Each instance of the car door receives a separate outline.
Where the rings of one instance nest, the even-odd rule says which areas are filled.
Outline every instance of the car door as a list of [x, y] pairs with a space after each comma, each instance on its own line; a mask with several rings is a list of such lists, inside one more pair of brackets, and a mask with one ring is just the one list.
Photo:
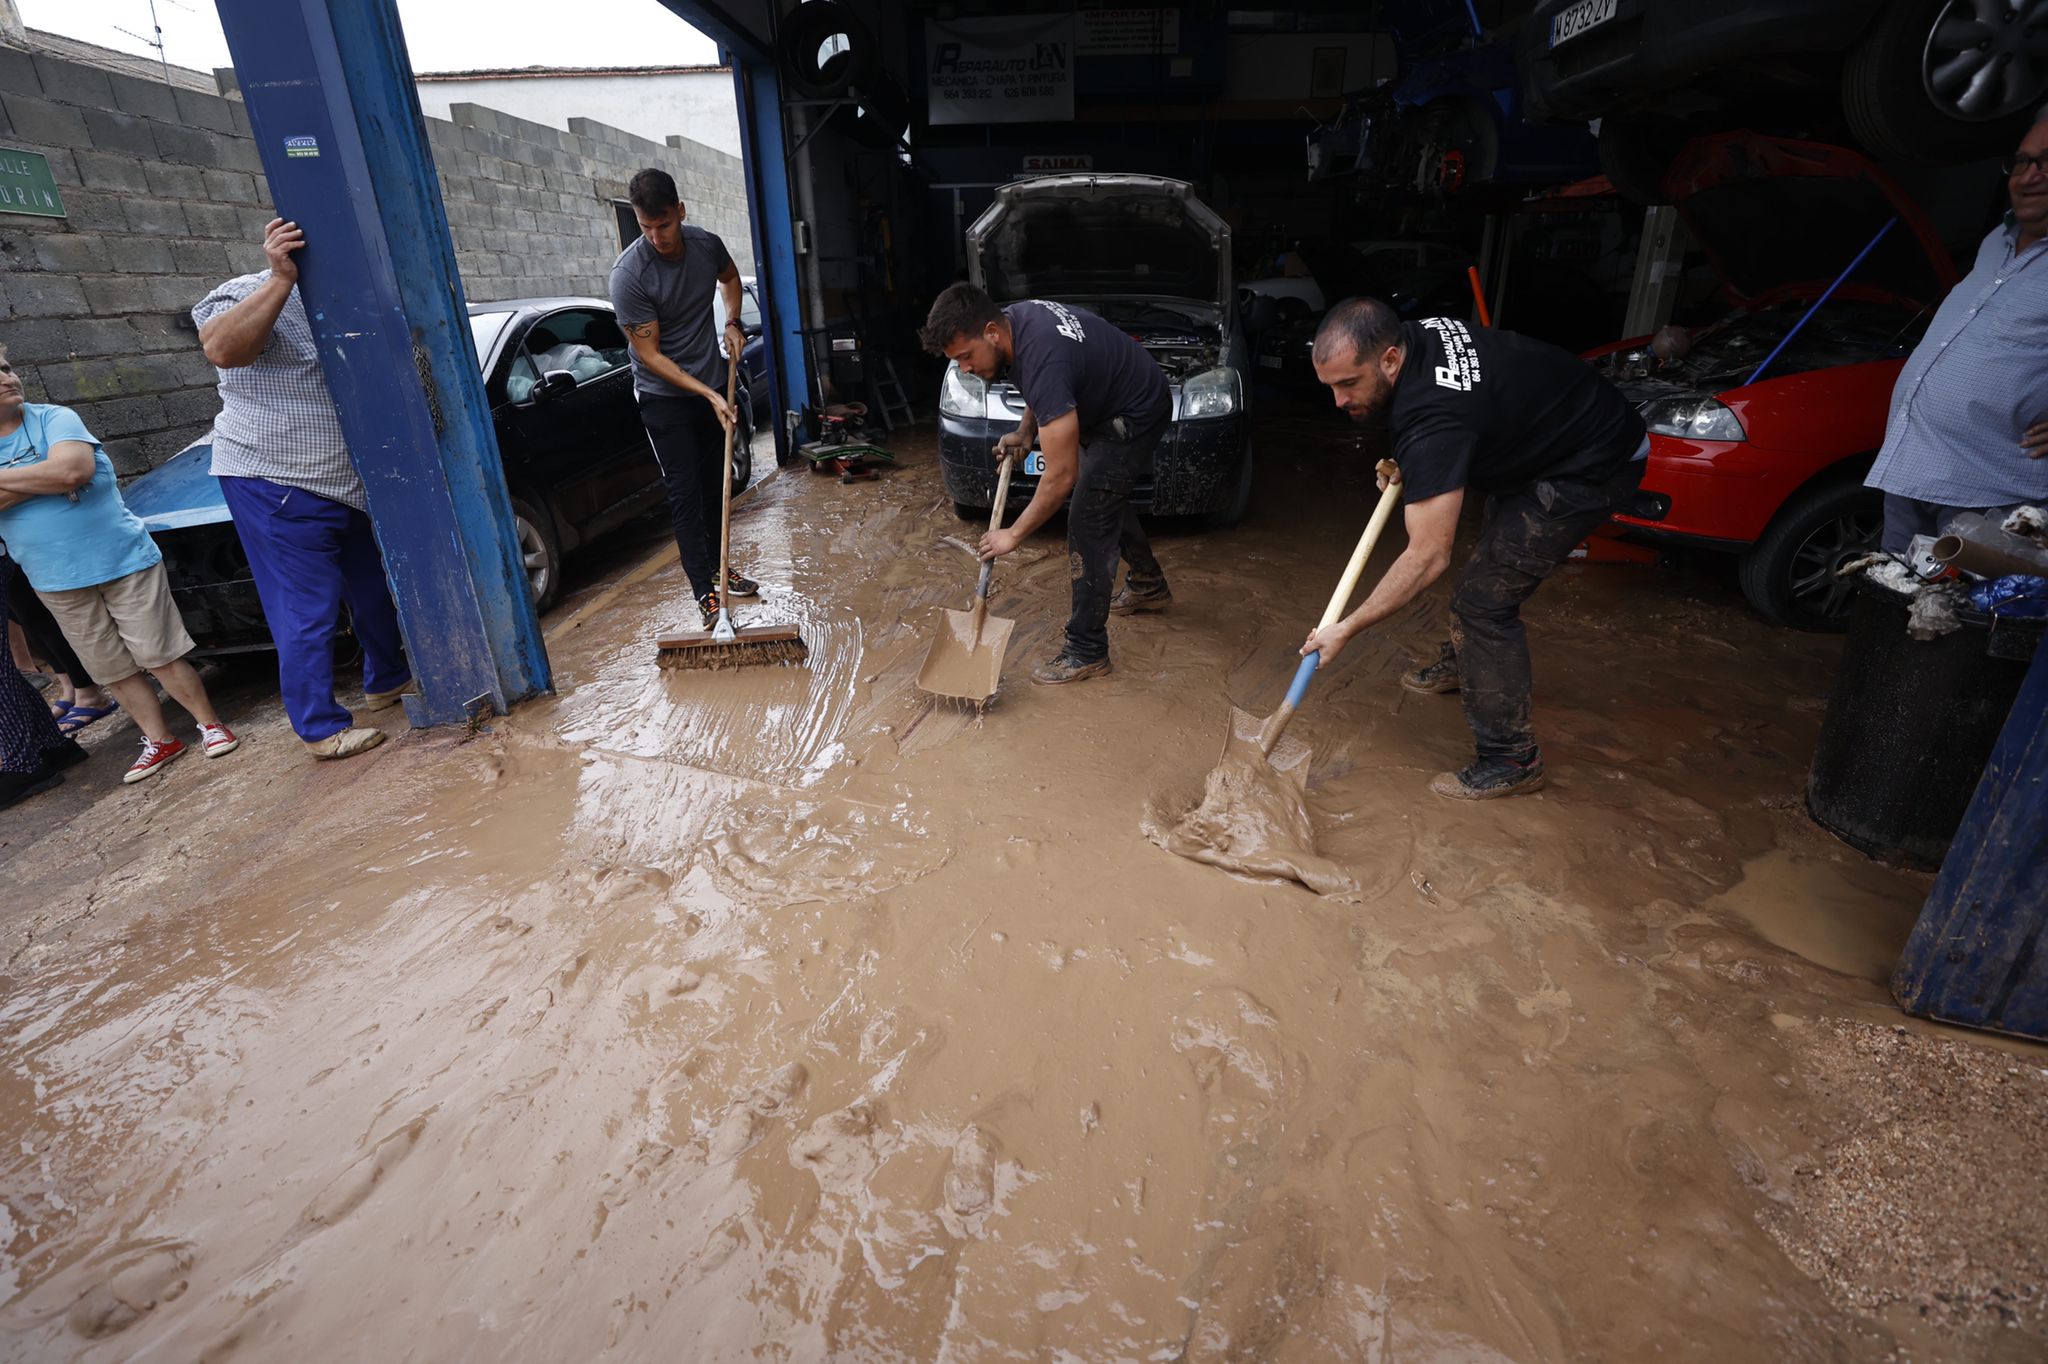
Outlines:
[[535, 494], [547, 501], [565, 540], [573, 542], [589, 535], [610, 509], [659, 478], [639, 417], [625, 338], [609, 308], [593, 304], [556, 310], [537, 319], [520, 339], [508, 372], [506, 412], [518, 431], [523, 479]]

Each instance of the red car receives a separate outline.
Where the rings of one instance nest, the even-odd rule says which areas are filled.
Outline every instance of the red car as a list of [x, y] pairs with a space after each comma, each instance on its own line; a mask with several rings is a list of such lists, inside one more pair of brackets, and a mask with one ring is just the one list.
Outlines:
[[[1742, 132], [1696, 139], [1674, 161], [1665, 187], [1716, 271], [1735, 312], [1679, 338], [1678, 353], [1663, 359], [1642, 336], [1585, 355], [1638, 404], [1651, 430], [1651, 452], [1637, 515], [1615, 518], [1630, 539], [1693, 544], [1739, 553], [1742, 590], [1758, 610], [1774, 622], [1809, 629], [1839, 628], [1848, 608], [1847, 587], [1833, 572], [1844, 560], [1876, 546], [1882, 498], [1862, 482], [1883, 440], [1892, 385], [1935, 306], [1957, 280], [1954, 266], [1927, 219], [1898, 186], [1859, 154], [1839, 147]], [[1893, 225], [1848, 278], [1795, 334], [1795, 323], [1893, 218]]]

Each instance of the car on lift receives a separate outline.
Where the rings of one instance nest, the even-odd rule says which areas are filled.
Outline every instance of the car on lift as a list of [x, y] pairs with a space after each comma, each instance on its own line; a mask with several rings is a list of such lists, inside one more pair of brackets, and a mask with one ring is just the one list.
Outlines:
[[1756, 0], [1714, 5], [1688, 0], [1541, 0], [1523, 33], [1518, 59], [1529, 117], [1554, 120], [1597, 120], [1601, 168], [1624, 194], [1644, 202], [1661, 202], [1659, 190], [1671, 154], [1703, 124], [1828, 132], [1839, 127], [1874, 158], [1957, 161], [2009, 152], [2048, 93], [2048, 5], [2036, 0]]
[[[665, 496], [657, 463], [639, 419], [626, 341], [608, 301], [565, 297], [470, 305], [470, 319], [531, 594], [539, 610], [552, 604], [559, 591], [565, 554], [662, 504]], [[273, 647], [249, 567], [211, 466], [210, 435], [125, 487], [122, 496], [162, 549], [174, 596], [201, 653], [232, 653]], [[751, 395], [741, 391], [742, 427], [735, 441], [734, 488], [743, 489], [751, 477]]]
[[[1172, 393], [1172, 422], [1157, 447], [1152, 477], [1134, 491], [1138, 510], [1157, 515], [1200, 515], [1228, 523], [1243, 517], [1252, 487], [1249, 356], [1232, 286], [1230, 229], [1184, 182], [1146, 174], [1049, 175], [1003, 186], [966, 234], [970, 278], [1001, 304], [1035, 297], [1088, 308], [1135, 337], [1163, 368]], [[996, 478], [993, 444], [1019, 424], [1025, 403], [1011, 382], [986, 383], [949, 362], [942, 381], [938, 444], [947, 492], [963, 519], [983, 518], [993, 502]], [[1010, 498], [1014, 507], [1030, 501], [1042, 469], [1042, 454], [1036, 447], [1013, 477]]]
[[[1615, 519], [1628, 538], [1738, 553], [1741, 589], [1760, 613], [1777, 623], [1816, 630], [1841, 628], [1849, 603], [1849, 587], [1835, 572], [1847, 560], [1875, 547], [1881, 527], [1881, 496], [1862, 482], [1882, 443], [1893, 385], [1930, 314], [1958, 278], [1951, 259], [1918, 205], [1862, 155], [1844, 148], [1744, 132], [1699, 138], [1683, 147], [1664, 187], [1713, 267], [1734, 310], [1709, 326], [1629, 339], [1589, 352], [1587, 358], [1637, 404], [1650, 430], [1650, 455], [1635, 513]], [[1823, 303], [1824, 292], [1867, 247], [1869, 253]]]

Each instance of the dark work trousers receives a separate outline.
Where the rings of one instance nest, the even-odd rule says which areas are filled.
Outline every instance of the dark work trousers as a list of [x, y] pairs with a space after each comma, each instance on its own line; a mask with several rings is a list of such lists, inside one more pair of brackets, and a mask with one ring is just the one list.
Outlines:
[[1131, 494], [1151, 469], [1154, 450], [1167, 425], [1164, 421], [1120, 437], [1115, 422], [1088, 433], [1081, 442], [1078, 476], [1069, 500], [1068, 521], [1073, 610], [1066, 628], [1066, 655], [1081, 663], [1095, 663], [1108, 656], [1107, 620], [1119, 559], [1129, 565], [1128, 584], [1142, 592], [1164, 586], [1165, 578], [1131, 502]]
[[54, 670], [67, 676], [74, 687], [92, 687], [96, 684], [40, 598], [29, 584], [25, 573], [0, 567], [0, 576], [7, 577], [6, 605], [15, 622], [21, 625], [32, 655]]
[[1531, 720], [1532, 672], [1525, 628], [1519, 613], [1521, 605], [1592, 531], [1628, 500], [1640, 484], [1645, 463], [1633, 460], [1603, 481], [1548, 480], [1488, 499], [1481, 533], [1471, 559], [1457, 580], [1451, 602], [1452, 642], [1459, 662], [1463, 708], [1481, 759], [1524, 759], [1536, 746]]
[[351, 712], [339, 704], [334, 693], [334, 639], [341, 603], [347, 602], [352, 630], [363, 647], [365, 692], [391, 691], [402, 687], [412, 675], [405, 660], [396, 610], [368, 515], [350, 506], [302, 489], [255, 477], [221, 476], [218, 481], [244, 551], [277, 649], [282, 700], [292, 727], [303, 741], [316, 742], [353, 726]]
[[709, 401], [696, 397], [670, 397], [638, 393], [642, 421], [652, 443], [662, 473], [681, 561], [695, 596], [700, 600], [717, 587], [724, 429]]

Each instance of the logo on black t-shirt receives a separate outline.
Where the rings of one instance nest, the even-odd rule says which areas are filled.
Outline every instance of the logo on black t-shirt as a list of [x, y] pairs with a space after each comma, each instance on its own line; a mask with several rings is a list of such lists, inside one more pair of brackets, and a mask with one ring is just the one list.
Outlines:
[[1480, 360], [1469, 330], [1463, 322], [1453, 318], [1430, 318], [1422, 321], [1420, 325], [1436, 331], [1447, 362], [1434, 368], [1435, 381], [1439, 387], [1469, 392], [1482, 379]]
[[1058, 333], [1077, 343], [1085, 342], [1085, 331], [1079, 318], [1063, 304], [1055, 301], [1034, 299], [1029, 301], [1049, 311], [1058, 319], [1055, 328]]

